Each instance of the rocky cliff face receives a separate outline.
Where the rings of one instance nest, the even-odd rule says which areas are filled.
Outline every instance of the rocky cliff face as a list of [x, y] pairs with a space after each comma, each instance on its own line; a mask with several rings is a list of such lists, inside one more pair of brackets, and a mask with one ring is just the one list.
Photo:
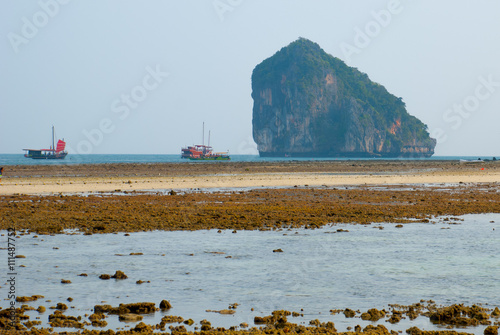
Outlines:
[[382, 86], [369, 80], [367, 75], [347, 66], [340, 60], [325, 53], [317, 44], [302, 38], [282, 49], [273, 56], [265, 60], [255, 68], [252, 75], [253, 121], [253, 136], [261, 156], [344, 156], [360, 157], [373, 156], [388, 157], [411, 156], [421, 156], [428, 157], [433, 154], [436, 141], [430, 138], [425, 125], [419, 120], [407, 113], [403, 100], [391, 94]]

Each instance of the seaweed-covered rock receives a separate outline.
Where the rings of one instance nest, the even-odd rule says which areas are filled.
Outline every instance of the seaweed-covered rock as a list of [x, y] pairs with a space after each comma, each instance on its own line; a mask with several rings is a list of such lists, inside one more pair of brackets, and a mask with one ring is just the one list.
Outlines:
[[113, 276], [111, 276], [111, 278], [118, 279], [127, 279], [128, 277], [125, 273], [119, 270], [118, 271], [117, 270]]
[[382, 335], [389, 335], [390, 333], [386, 327], [382, 325], [376, 325], [378, 326], [371, 325], [367, 325], [363, 330], [364, 333]]
[[496, 326], [488, 326], [484, 331], [484, 335], [498, 335], [498, 328], [500, 327]]
[[68, 308], [68, 306], [66, 304], [62, 303], [56, 303], [58, 304], [54, 307], [50, 307], [53, 309], [62, 310], [67, 310]]
[[388, 318], [388, 322], [389, 322], [393, 324], [397, 323], [401, 320], [403, 316], [401, 315], [404, 314], [400, 311], [393, 311], [393, 313], [389, 319]]
[[140, 303], [121, 304], [117, 307], [113, 307], [110, 305], [94, 305], [94, 313], [99, 313], [116, 314], [121, 315], [130, 313], [139, 314], [145, 314], [154, 313], [156, 310], [155, 304], [150, 302], [138, 302]]
[[152, 333], [153, 331], [152, 327], [151, 326], [144, 323], [145, 322], [140, 322], [140, 323], [136, 325], [136, 327], [132, 329], [132, 331], [142, 333]]
[[119, 308], [125, 309], [129, 311], [131, 313], [141, 314], [145, 314], [154, 313], [156, 310], [155, 304], [151, 302], [139, 302], [141, 303], [120, 304]]
[[431, 322], [435, 323], [452, 325], [465, 326], [476, 326], [480, 324], [484, 325], [488, 325], [492, 322], [488, 321], [489, 317], [487, 313], [487, 309], [474, 305], [469, 307], [462, 304], [456, 304], [447, 307], [439, 308], [435, 311], [431, 313], [429, 317]]
[[164, 310], [167, 309], [171, 309], [172, 307], [171, 303], [170, 302], [166, 300], [162, 300], [159, 305], [160, 309]]
[[385, 316], [385, 312], [384, 311], [380, 311], [374, 308], [372, 309], [370, 309], [366, 312], [361, 314], [361, 318], [364, 320], [377, 321]]
[[347, 308], [343, 311], [343, 315], [344, 314], [346, 318], [351, 318], [355, 317], [356, 313], [355, 311], [348, 308]]
[[49, 323], [51, 327], [70, 328], [74, 328], [83, 329], [84, 327], [84, 323], [80, 322], [81, 321], [81, 317], [69, 316], [64, 315], [61, 311], [57, 310], [47, 318], [49, 319]]

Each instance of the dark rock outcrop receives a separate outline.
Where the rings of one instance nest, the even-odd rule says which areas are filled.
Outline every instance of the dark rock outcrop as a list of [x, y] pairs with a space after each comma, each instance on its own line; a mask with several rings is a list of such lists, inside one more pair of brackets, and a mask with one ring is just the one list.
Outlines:
[[166, 300], [162, 300], [160, 303], [159, 307], [163, 310], [170, 309], [172, 308], [172, 306], [170, 302]]
[[317, 44], [305, 39], [301, 38], [257, 65], [252, 74], [253, 122], [253, 136], [261, 156], [294, 156], [313, 157], [317, 156], [388, 157], [413, 156], [420, 157], [428, 157], [433, 154], [436, 141], [430, 137], [425, 125], [415, 117], [408, 114], [403, 100], [391, 94], [382, 86], [371, 81], [366, 74], [348, 66], [339, 59], [327, 54]]

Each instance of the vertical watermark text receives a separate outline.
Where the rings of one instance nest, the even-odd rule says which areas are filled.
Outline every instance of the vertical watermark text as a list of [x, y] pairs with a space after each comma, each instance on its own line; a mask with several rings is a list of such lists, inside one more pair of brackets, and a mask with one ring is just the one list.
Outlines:
[[17, 277], [16, 266], [16, 245], [15, 241], [16, 233], [13, 228], [9, 228], [7, 236], [7, 249], [8, 253], [7, 262], [7, 274], [8, 294], [7, 299], [9, 302], [9, 323], [13, 328], [17, 322], [16, 303], [16, 281]]

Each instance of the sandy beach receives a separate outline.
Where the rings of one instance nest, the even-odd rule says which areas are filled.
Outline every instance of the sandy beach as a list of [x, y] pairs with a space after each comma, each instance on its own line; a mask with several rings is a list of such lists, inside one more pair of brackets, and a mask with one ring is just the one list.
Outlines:
[[334, 161], [330, 162], [255, 163], [189, 164], [117, 164], [58, 166], [20, 166], [6, 167], [0, 190], [0, 195], [103, 192], [155, 190], [175, 190], [233, 188], [312, 186], [428, 184], [487, 183], [500, 182], [500, 164], [491, 162], [460, 164], [456, 162], [436, 161], [382, 161], [374, 162], [352, 161]]
[[473, 174], [465, 174], [440, 172], [438, 173], [398, 175], [389, 174], [385, 175], [327, 175], [320, 173], [249, 174], [235, 176], [229, 175], [220, 175], [189, 177], [117, 177], [105, 178], [93, 177], [57, 178], [51, 177], [23, 178], [4, 182], [0, 190], [0, 194], [4, 195], [21, 194], [81, 193], [92, 192], [134, 191], [149, 190], [163, 190], [170, 189], [177, 190], [194, 189], [270, 187], [289, 187], [307, 185], [311, 186], [372, 185], [430, 184], [485, 183], [494, 183], [500, 180], [500, 172], [488, 172]]

